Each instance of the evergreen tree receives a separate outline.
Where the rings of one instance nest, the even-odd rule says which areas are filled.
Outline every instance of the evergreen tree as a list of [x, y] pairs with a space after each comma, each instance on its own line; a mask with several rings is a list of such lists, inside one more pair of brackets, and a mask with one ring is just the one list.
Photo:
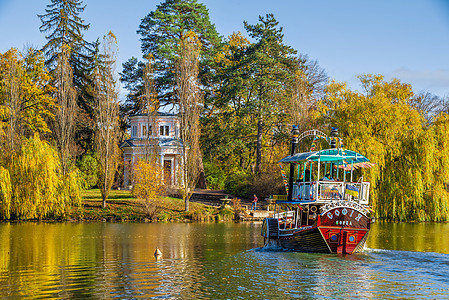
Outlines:
[[[181, 39], [190, 31], [194, 32], [198, 37], [201, 44], [199, 77], [205, 97], [210, 96], [213, 82], [213, 78], [211, 70], [213, 69], [213, 59], [216, 49], [220, 41], [214, 25], [210, 22], [208, 10], [204, 5], [199, 3], [195, 0], [166, 0], [158, 5], [155, 11], [150, 12], [142, 21], [137, 32], [141, 37], [142, 48], [143, 56], [153, 55], [154, 59], [155, 76], [156, 86], [161, 104], [174, 103], [179, 102], [174, 91], [175, 81], [174, 75], [175, 71], [174, 64], [179, 52], [179, 47]], [[135, 96], [141, 94], [141, 72], [142, 64], [138, 64], [135, 58], [131, 58], [128, 62], [123, 65], [124, 69], [121, 79], [129, 89], [135, 87], [139, 90], [130, 89], [131, 96], [127, 98], [130, 101], [137, 101]]]
[[252, 117], [253, 108], [250, 102], [252, 93], [248, 78], [248, 68], [246, 64], [246, 56], [250, 43], [241, 33], [234, 33], [225, 41], [221, 50], [217, 54], [214, 61], [217, 65], [217, 87], [213, 101], [213, 105], [211, 105], [202, 118], [202, 145], [204, 156], [207, 160], [214, 163], [218, 168], [223, 167], [226, 173], [235, 173], [237, 169], [245, 170], [254, 162], [253, 157], [255, 147], [253, 129], [256, 126]]
[[143, 108], [141, 99], [143, 95], [143, 72], [144, 64], [134, 57], [132, 57], [126, 62], [122, 64], [123, 69], [120, 75], [120, 79], [123, 84], [124, 88], [128, 90], [128, 94], [126, 97], [125, 103], [121, 107], [121, 115], [124, 120], [126, 116], [134, 114], [138, 112]]
[[80, 51], [85, 47], [86, 43], [83, 38], [82, 31], [89, 29], [89, 24], [84, 24], [84, 20], [79, 17], [79, 14], [84, 11], [85, 6], [82, 6], [82, 0], [51, 0], [51, 4], [47, 5], [46, 14], [38, 15], [41, 20], [42, 24], [40, 27], [40, 32], [51, 33], [45, 37], [48, 41], [47, 43], [43, 48], [43, 52], [47, 58], [46, 63], [50, 70], [54, 70], [56, 66], [57, 57], [63, 46], [69, 46], [73, 55], [73, 59], [81, 54]]
[[[276, 55], [276, 45], [276, 40], [268, 42], [263, 49], [261, 44], [256, 52], [257, 43], [252, 44], [240, 33], [233, 33], [225, 42], [215, 58], [217, 66], [217, 86], [213, 103], [206, 111], [202, 119], [202, 149], [207, 162], [212, 164], [215, 169], [222, 169], [227, 179], [232, 181], [236, 174], [245, 174], [249, 177], [249, 172], [255, 172], [256, 158], [259, 103], [263, 104], [264, 121], [261, 149], [259, 156], [261, 163], [263, 156], [264, 171], [271, 171], [269, 164], [279, 159], [279, 155], [285, 155], [290, 127], [286, 124], [297, 124], [302, 123], [310, 127], [311, 114], [307, 112], [314, 107], [317, 100], [322, 96], [324, 88], [327, 82], [327, 76], [324, 70], [316, 62], [303, 55], [296, 57], [292, 55]], [[257, 97], [259, 87], [256, 76], [261, 76], [258, 70], [264, 60], [269, 60], [266, 76], [273, 84], [277, 82], [282, 87], [268, 91], [268, 101]], [[273, 30], [281, 30], [274, 26]], [[277, 68], [275, 72], [270, 71]]]
[[46, 33], [47, 42], [42, 49], [46, 57], [46, 65], [53, 75], [54, 70], [55, 72], [58, 57], [65, 46], [70, 52], [69, 63], [73, 73], [73, 84], [77, 92], [77, 103], [80, 109], [77, 115], [77, 126], [75, 137], [78, 144], [85, 149], [91, 147], [92, 142], [91, 137], [93, 136], [92, 127], [93, 104], [92, 89], [93, 55], [95, 44], [85, 41], [83, 37], [83, 31], [87, 30], [90, 25], [85, 23], [79, 14], [83, 12], [86, 6], [83, 6], [82, 0], [51, 0], [51, 4], [47, 5], [46, 13], [38, 16], [43, 24], [40, 27], [40, 31]]
[[256, 155], [255, 174], [259, 173], [261, 169], [262, 159], [262, 152], [263, 132], [273, 132], [269, 129], [276, 124], [280, 124], [285, 123], [285, 120], [287, 105], [285, 101], [288, 97], [287, 91], [292, 84], [297, 66], [296, 50], [284, 44], [283, 40], [282, 27], [278, 27], [278, 21], [274, 18], [273, 14], [268, 14], [264, 17], [259, 17], [259, 23], [255, 25], [250, 25], [245, 20], [244, 25], [250, 36], [257, 41], [249, 47], [247, 55], [247, 64], [249, 68], [248, 78], [252, 83], [254, 112], [257, 120], [257, 136]]

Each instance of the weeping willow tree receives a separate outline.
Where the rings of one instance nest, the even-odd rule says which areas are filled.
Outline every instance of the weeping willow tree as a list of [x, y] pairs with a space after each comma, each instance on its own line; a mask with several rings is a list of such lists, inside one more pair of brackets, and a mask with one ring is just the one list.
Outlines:
[[377, 165], [363, 173], [366, 180], [372, 183], [370, 201], [377, 217], [392, 220], [416, 220], [420, 221], [431, 220], [440, 221], [449, 219], [447, 183], [449, 181], [448, 162], [449, 149], [447, 143], [447, 114], [441, 114], [432, 124], [428, 125], [423, 115], [412, 106], [414, 95], [410, 85], [404, 84], [395, 79], [389, 82], [384, 81], [382, 76], [365, 75], [360, 77], [364, 93], [350, 91], [344, 84], [333, 83], [328, 86], [326, 99], [320, 103], [318, 112], [326, 123], [338, 127], [347, 147], [365, 155]]
[[198, 181], [200, 173], [201, 157], [199, 140], [200, 134], [199, 118], [202, 107], [202, 98], [199, 80], [198, 81], [199, 63], [199, 55], [201, 44], [196, 34], [192, 32], [189, 32], [181, 39], [179, 57], [176, 64], [176, 92], [179, 102], [180, 130], [180, 134], [184, 147], [181, 164], [181, 173], [180, 171], [181, 181], [180, 193], [185, 203], [185, 210], [189, 211], [189, 200]]
[[15, 49], [11, 49], [0, 55], [0, 145], [3, 150], [0, 155], [0, 213], [2, 218], [10, 219], [21, 219], [55, 217], [65, 216], [71, 205], [79, 205], [80, 201], [76, 175], [74, 172], [64, 172], [58, 152], [47, 143], [40, 140], [38, 134], [51, 132], [46, 122], [54, 117], [52, 111], [56, 101], [50, 96], [55, 93], [55, 88], [50, 85], [51, 78], [44, 66], [44, 59], [41, 53], [30, 48], [26, 53], [20, 53]]
[[66, 216], [72, 206], [79, 206], [81, 202], [76, 171], [70, 172], [64, 176], [62, 170], [62, 165], [57, 151], [53, 148], [45, 141], [41, 141], [37, 134], [32, 138], [25, 140], [19, 152], [13, 155], [13, 159], [7, 163], [5, 167], [0, 167], [0, 196], [1, 202], [0, 207], [0, 211], [4, 219], [38, 219], [54, 217], [61, 217]]

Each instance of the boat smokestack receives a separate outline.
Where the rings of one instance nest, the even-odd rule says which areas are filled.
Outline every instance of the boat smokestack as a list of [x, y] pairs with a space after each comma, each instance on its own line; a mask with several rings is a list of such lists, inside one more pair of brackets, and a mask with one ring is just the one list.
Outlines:
[[[291, 156], [295, 155], [299, 140], [298, 141], [299, 134], [299, 130], [297, 126], [293, 124], [292, 128], [292, 132], [291, 130], [292, 135]], [[288, 198], [287, 196], [288, 201], [292, 201], [293, 190], [294, 170], [294, 164], [290, 162], [290, 170], [288, 190]]]
[[330, 144], [331, 148], [337, 148], [337, 139], [334, 138], [337, 137], [338, 137], [338, 128], [334, 127], [332, 127], [332, 130], [330, 136], [331, 136], [331, 140]]

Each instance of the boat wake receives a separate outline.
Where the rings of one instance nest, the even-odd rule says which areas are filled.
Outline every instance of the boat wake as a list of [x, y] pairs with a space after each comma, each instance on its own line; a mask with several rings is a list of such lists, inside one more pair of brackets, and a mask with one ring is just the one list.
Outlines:
[[270, 240], [265, 246], [258, 248], [254, 249], [255, 251], [262, 252], [284, 252], [288, 251], [288, 250], [278, 245], [280, 244], [276, 241]]

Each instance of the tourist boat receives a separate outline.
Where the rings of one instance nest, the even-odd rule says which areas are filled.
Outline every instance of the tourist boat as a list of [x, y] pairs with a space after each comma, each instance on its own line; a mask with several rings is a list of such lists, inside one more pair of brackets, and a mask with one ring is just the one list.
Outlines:
[[[368, 168], [374, 165], [365, 156], [350, 150], [345, 149], [338, 135], [338, 129], [333, 128], [330, 137], [317, 130], [310, 130], [299, 136], [299, 130], [294, 125], [292, 141], [291, 155], [284, 158], [279, 162], [290, 164], [290, 173], [288, 185], [286, 181], [287, 176], [283, 173], [288, 194], [275, 196], [275, 211], [273, 217], [264, 219], [261, 233], [264, 238], [265, 246], [274, 245], [294, 251], [349, 254], [362, 251], [366, 242], [371, 223], [375, 220], [369, 217], [371, 210], [368, 204], [370, 183], [363, 181], [363, 176], [358, 180], [354, 180], [358, 168]], [[319, 139], [323, 139], [330, 144], [330, 148], [316, 151], [313, 146], [310, 152], [296, 153], [298, 142], [307, 136], [315, 136], [312, 145], [316, 144]]]

